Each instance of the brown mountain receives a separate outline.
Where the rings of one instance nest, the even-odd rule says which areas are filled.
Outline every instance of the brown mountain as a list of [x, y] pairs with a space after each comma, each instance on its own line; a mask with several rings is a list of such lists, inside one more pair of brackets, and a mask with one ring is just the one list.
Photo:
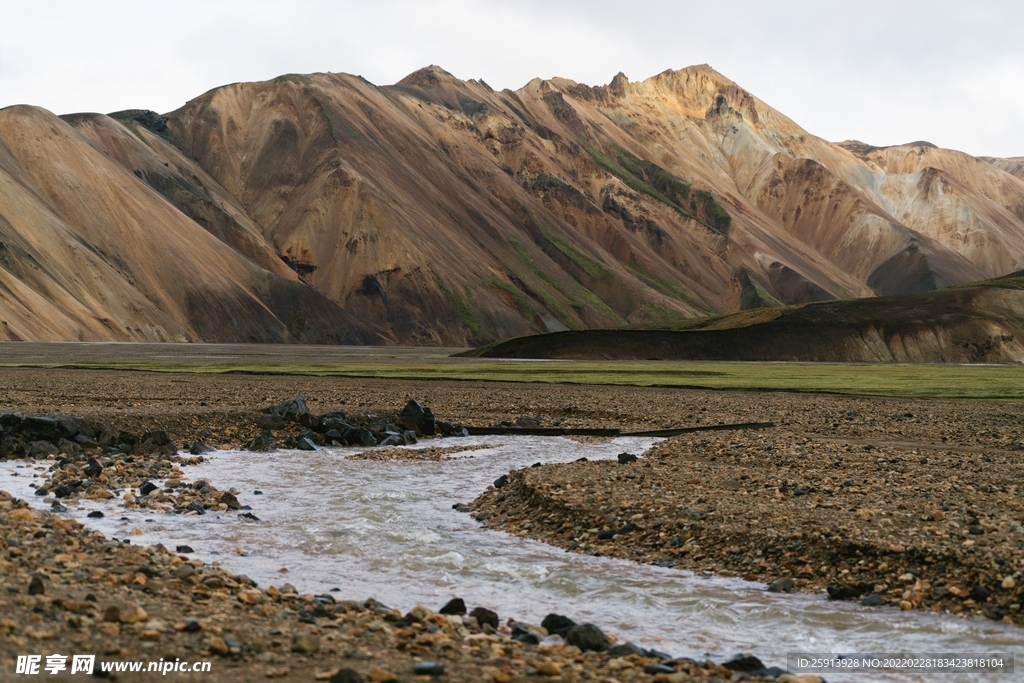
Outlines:
[[980, 159], [921, 143], [879, 149], [859, 142], [834, 144], [820, 140], [707, 66], [698, 66], [632, 83], [620, 74], [607, 86], [590, 87], [562, 79], [532, 81], [518, 91], [495, 91], [482, 81], [461, 81], [437, 67], [427, 67], [386, 88], [349, 75], [317, 74], [226, 86], [208, 92], [165, 116], [143, 111], [55, 116], [30, 106], [0, 109], [0, 337], [19, 339], [183, 339], [464, 345], [539, 332], [673, 321], [749, 308], [922, 291], [997, 276], [1024, 268], [1024, 186], [1019, 159]]

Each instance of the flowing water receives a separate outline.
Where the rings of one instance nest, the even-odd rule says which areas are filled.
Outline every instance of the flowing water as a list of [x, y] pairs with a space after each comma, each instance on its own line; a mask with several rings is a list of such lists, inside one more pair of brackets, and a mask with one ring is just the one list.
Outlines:
[[[130, 538], [133, 544], [191, 545], [197, 556], [267, 585], [291, 582], [301, 592], [323, 592], [338, 587], [340, 598], [374, 598], [405, 611], [419, 603], [436, 609], [453, 596], [496, 610], [503, 619], [510, 616], [537, 624], [549, 611], [564, 614], [579, 622], [590, 621], [626, 640], [675, 655], [720, 661], [740, 652], [753, 652], [768, 665], [786, 667], [787, 653], [1002, 653], [1018, 651], [1024, 642], [1021, 629], [982, 620], [964, 620], [826, 601], [822, 595], [770, 595], [762, 585], [731, 579], [700, 577], [684, 571], [572, 553], [482, 527], [468, 515], [451, 509], [454, 503], [469, 502], [501, 473], [533, 464], [614, 457], [622, 451], [639, 453], [654, 443], [653, 439], [621, 438], [605, 443], [581, 443], [561, 437], [489, 437], [445, 441], [449, 444], [495, 444], [494, 448], [472, 451], [448, 461], [378, 461], [347, 459], [359, 449], [326, 449], [314, 452], [284, 451], [267, 454], [222, 451], [211, 454], [209, 462], [184, 469], [191, 478], [207, 477], [218, 489], [236, 488], [262, 522], [242, 522], [234, 512], [187, 516], [122, 509], [110, 501], [88, 501], [67, 513], [113, 538]], [[45, 509], [29, 487], [39, 463], [9, 462], [0, 467], [0, 487]], [[831, 680], [1012, 680], [1015, 674], [824, 674]], [[105, 511], [103, 519], [85, 519], [92, 509]], [[143, 535], [129, 535], [133, 527], [144, 529]]]

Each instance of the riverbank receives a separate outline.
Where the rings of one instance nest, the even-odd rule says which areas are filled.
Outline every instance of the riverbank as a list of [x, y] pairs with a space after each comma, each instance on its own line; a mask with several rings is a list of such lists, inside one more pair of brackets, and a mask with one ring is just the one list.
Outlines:
[[[440, 419], [483, 427], [528, 416], [547, 426], [644, 430], [735, 422], [775, 422], [768, 432], [693, 434], [667, 441], [633, 464], [581, 463], [533, 468], [513, 475], [505, 488], [488, 492], [476, 505], [488, 524], [573, 549], [769, 581], [790, 576], [795, 590], [821, 591], [834, 583], [861, 589], [868, 583], [888, 603], [955, 613], [977, 613], [1021, 624], [1008, 577], [1019, 590], [1021, 497], [1013, 472], [1024, 450], [1024, 437], [1015, 404], [924, 401], [791, 394], [731, 393], [658, 388], [373, 380], [251, 375], [206, 376], [76, 370], [0, 369], [0, 393], [6, 408], [37, 415], [76, 414], [138, 433], [166, 430], [173, 443], [235, 448], [258, 433], [262, 407], [305, 395], [311, 412], [396, 415], [411, 396], [432, 407]], [[675, 673], [641, 673], [653, 660], [633, 660], [545, 648], [461, 634], [448, 620], [435, 624], [448, 635], [418, 642], [423, 633], [349, 602], [309, 624], [301, 612], [315, 613], [317, 601], [276, 589], [247, 586], [245, 580], [162, 549], [142, 549], [104, 539], [66, 519], [30, 511], [8, 497], [1, 501], [3, 538], [0, 606], [7, 615], [3, 661], [12, 663], [16, 655], [76, 649], [116, 659], [212, 657], [225, 681], [281, 675], [306, 680], [349, 666], [373, 682], [412, 679], [415, 659], [443, 660], [452, 680], [489, 678], [497, 683], [528, 674], [550, 657], [563, 679], [687, 681], [692, 662], [674, 667]], [[131, 475], [187, 480], [190, 456], [137, 457]], [[309, 627], [320, 639], [317, 654], [291, 652], [293, 633]], [[200, 502], [234, 507], [214, 481]], [[103, 620], [110, 605], [138, 617], [137, 604], [147, 618]], [[543, 517], [527, 509], [531, 497], [549, 507]], [[37, 573], [46, 589], [42, 595], [27, 594]], [[991, 592], [980, 601], [971, 596], [976, 584]], [[175, 575], [187, 563], [194, 571], [184, 582]], [[176, 629], [191, 619], [201, 630]], [[862, 555], [842, 555], [853, 544]], [[241, 647], [233, 654], [227, 635]]]
[[786, 430], [787, 434], [748, 432], [685, 435], [662, 442], [634, 461], [557, 464], [514, 471], [471, 504], [477, 518], [486, 525], [575, 551], [763, 582], [773, 591], [821, 592], [836, 600], [855, 600], [872, 607], [892, 606], [958, 616], [982, 616], [1009, 624], [1024, 625], [1024, 525], [1024, 489], [1019, 484], [1020, 450], [931, 448], [908, 442], [906, 430], [896, 440], [839, 440]]

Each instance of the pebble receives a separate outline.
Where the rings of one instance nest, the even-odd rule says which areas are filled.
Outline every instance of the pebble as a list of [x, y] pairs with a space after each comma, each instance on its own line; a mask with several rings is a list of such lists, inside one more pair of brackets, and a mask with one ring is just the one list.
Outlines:
[[224, 639], [219, 636], [214, 636], [207, 642], [207, 649], [213, 654], [222, 656], [226, 656], [230, 654], [230, 649]]
[[560, 663], [548, 661], [538, 662], [536, 668], [539, 673], [546, 676], [560, 676], [562, 673], [562, 668]]
[[423, 661], [415, 664], [413, 671], [414, 674], [420, 676], [442, 676], [445, 672], [445, 667], [443, 664], [431, 661]]
[[291, 651], [306, 654], [316, 653], [320, 648], [320, 642], [318, 636], [312, 633], [305, 631], [299, 631], [293, 634], [291, 645]]
[[363, 683], [363, 679], [361, 675], [353, 669], [347, 668], [341, 668], [330, 677], [329, 683]]

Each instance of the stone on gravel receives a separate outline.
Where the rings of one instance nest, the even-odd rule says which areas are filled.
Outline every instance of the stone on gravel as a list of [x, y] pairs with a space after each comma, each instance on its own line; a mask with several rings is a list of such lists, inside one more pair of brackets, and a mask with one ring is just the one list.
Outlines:
[[319, 638], [315, 634], [305, 631], [300, 631], [293, 634], [291, 645], [291, 651], [306, 654], [316, 653], [320, 648]]
[[651, 674], [675, 674], [677, 670], [672, 667], [665, 664], [656, 663], [654, 664], [650, 664], [644, 667], [644, 673]]
[[457, 597], [448, 601], [439, 611], [440, 614], [449, 615], [462, 615], [466, 614], [467, 610], [464, 600], [461, 598]]
[[38, 575], [34, 575], [31, 580], [28, 587], [28, 595], [41, 595], [45, 593], [45, 586], [42, 577]]
[[627, 657], [634, 655], [644, 657], [649, 656], [648, 651], [631, 642], [628, 642], [609, 647], [606, 653], [609, 658]]
[[764, 664], [755, 656], [747, 654], [741, 654], [722, 664], [722, 666], [733, 671], [742, 672], [750, 672], [764, 669]]
[[218, 636], [214, 636], [207, 642], [207, 649], [213, 654], [222, 656], [226, 656], [230, 654], [230, 649], [224, 639]]
[[413, 672], [415, 675], [422, 676], [442, 676], [445, 672], [445, 667], [443, 664], [431, 661], [423, 661], [415, 664]]
[[264, 431], [248, 442], [244, 447], [245, 450], [256, 452], [267, 452], [275, 449], [274, 438], [272, 434], [268, 431]]
[[559, 635], [564, 637], [570, 629], [577, 625], [574, 621], [567, 617], [553, 613], [546, 616], [542, 621], [541, 626], [551, 634]]
[[482, 607], [475, 607], [469, 614], [469, 616], [475, 618], [481, 627], [485, 624], [489, 624], [496, 629], [499, 627], [499, 618], [497, 613], [489, 609]]
[[562, 672], [561, 666], [559, 663], [550, 661], [542, 661], [537, 664], [537, 671], [541, 674], [547, 676], [561, 676]]
[[181, 565], [173, 574], [176, 579], [181, 580], [189, 579], [195, 572], [195, 568], [190, 564], [185, 563]]
[[794, 586], [794, 580], [790, 577], [785, 577], [776, 580], [769, 584], [767, 588], [768, 592], [778, 593], [783, 592], [787, 593], [792, 591]]
[[853, 600], [860, 597], [861, 593], [855, 589], [848, 586], [834, 584], [827, 586], [827, 594], [829, 600]]
[[628, 464], [633, 463], [638, 461], [638, 457], [634, 454], [628, 453], [620, 453], [617, 457], [619, 464]]
[[565, 634], [565, 640], [567, 644], [575, 646], [584, 651], [592, 651], [601, 652], [607, 649], [608, 643], [606, 636], [600, 628], [593, 624], [585, 623], [570, 628]]
[[507, 474], [499, 476], [493, 483], [494, 488], [500, 488], [504, 487], [507, 483], [509, 478]]
[[341, 668], [329, 679], [329, 683], [363, 683], [363, 679], [358, 672], [349, 668]]

